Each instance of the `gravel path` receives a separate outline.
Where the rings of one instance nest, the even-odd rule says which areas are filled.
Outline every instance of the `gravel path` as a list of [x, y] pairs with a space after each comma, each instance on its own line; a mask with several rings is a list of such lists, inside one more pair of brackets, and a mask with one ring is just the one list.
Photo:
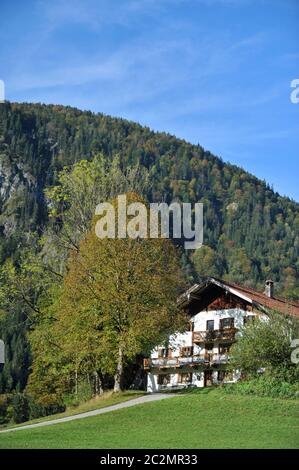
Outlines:
[[84, 418], [88, 417], [95, 416], [109, 412], [142, 404], [159, 400], [170, 398], [176, 395], [174, 394], [153, 393], [155, 394], [147, 395], [137, 398], [121, 403], [90, 411], [71, 416], [44, 421], [39, 423], [24, 425], [18, 427], [1, 430], [0, 433], [12, 432], [21, 430], [25, 429], [29, 429], [46, 426], [67, 422]]

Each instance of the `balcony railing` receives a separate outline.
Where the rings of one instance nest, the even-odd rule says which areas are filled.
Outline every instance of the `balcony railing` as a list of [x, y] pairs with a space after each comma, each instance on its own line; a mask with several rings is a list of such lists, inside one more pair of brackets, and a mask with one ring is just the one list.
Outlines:
[[225, 354], [211, 354], [207, 353], [202, 355], [195, 355], [187, 357], [160, 358], [154, 358], [144, 359], [144, 369], [147, 370], [153, 368], [157, 368], [161, 369], [165, 368], [169, 368], [192, 367], [200, 365], [215, 365], [225, 363], [229, 361], [229, 356]]
[[227, 328], [225, 329], [212, 330], [198, 331], [194, 331], [193, 334], [193, 343], [197, 344], [200, 343], [206, 342], [223, 341], [234, 341], [237, 330], [236, 328]]
[[214, 365], [226, 364], [229, 361], [230, 357], [229, 355], [225, 354], [212, 354], [211, 356], [210, 363]]

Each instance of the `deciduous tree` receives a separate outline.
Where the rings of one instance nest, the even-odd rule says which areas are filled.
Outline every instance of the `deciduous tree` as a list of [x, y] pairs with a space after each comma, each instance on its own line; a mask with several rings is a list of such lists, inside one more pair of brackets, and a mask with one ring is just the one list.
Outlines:
[[[58, 313], [58, 324], [65, 338], [65, 344], [74, 348], [74, 354], [88, 357], [98, 363], [100, 369], [105, 372], [114, 371], [115, 392], [121, 388], [124, 364], [140, 352], [147, 352], [170, 333], [180, 329], [184, 323], [184, 315], [177, 310], [176, 299], [184, 284], [177, 250], [169, 239], [132, 238], [120, 239], [98, 239], [93, 228], [81, 243], [79, 252], [72, 252], [69, 261], [69, 269], [64, 281], [63, 291]], [[132, 193], [127, 200], [139, 200]]]
[[241, 335], [231, 349], [232, 360], [231, 367], [241, 369], [243, 373], [251, 375], [257, 375], [260, 369], [265, 369], [266, 373], [273, 377], [276, 377], [288, 381], [298, 380], [299, 376], [299, 371], [298, 364], [294, 364], [291, 359], [292, 349], [291, 340], [299, 337], [299, 323], [297, 319], [293, 317], [285, 316], [276, 312], [270, 312], [267, 317], [257, 318], [253, 321], [249, 323], [241, 329]]

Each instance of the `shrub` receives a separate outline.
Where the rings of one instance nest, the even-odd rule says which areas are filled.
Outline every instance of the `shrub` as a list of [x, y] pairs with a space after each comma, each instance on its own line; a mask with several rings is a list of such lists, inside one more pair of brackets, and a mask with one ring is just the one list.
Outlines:
[[25, 394], [21, 393], [17, 393], [13, 395], [11, 403], [12, 409], [12, 417], [14, 422], [17, 423], [21, 423], [28, 420], [29, 418], [29, 400], [27, 396]]
[[258, 379], [258, 371], [262, 368], [266, 369], [268, 375], [279, 382], [296, 383], [299, 379], [299, 365], [292, 362], [292, 353], [291, 338], [298, 338], [299, 332], [299, 321], [294, 317], [290, 317], [273, 311], [268, 313], [266, 317], [260, 317], [242, 327], [240, 331], [241, 334], [236, 342], [232, 347], [230, 353], [231, 357], [230, 366], [233, 369], [240, 369], [244, 374], [254, 376]]
[[43, 406], [35, 402], [32, 397], [24, 393], [16, 393], [14, 394], [0, 395], [0, 424], [14, 423], [17, 424], [33, 419], [65, 411], [65, 406], [58, 403], [46, 406]]
[[7, 394], [1, 394], [0, 397], [0, 425], [8, 423], [10, 421], [11, 417], [9, 414], [9, 407], [11, 399], [11, 395]]
[[294, 399], [299, 398], [299, 383], [291, 383], [283, 381], [280, 381], [275, 378], [264, 376], [260, 376], [262, 377], [252, 379], [247, 381], [242, 381], [232, 384], [227, 384], [223, 386], [223, 390], [227, 393], [245, 395], [266, 396], [274, 398], [285, 398]]
[[50, 405], [44, 406], [43, 406], [39, 404], [30, 397], [29, 398], [29, 419], [33, 419], [50, 415], [58, 413], [65, 411], [65, 405], [58, 403], [54, 403]]
[[68, 406], [76, 406], [83, 402], [85, 402], [89, 400], [94, 396], [93, 391], [92, 385], [87, 382], [82, 380], [83, 381], [79, 381], [77, 393], [74, 393], [66, 395], [63, 400], [67, 407]]

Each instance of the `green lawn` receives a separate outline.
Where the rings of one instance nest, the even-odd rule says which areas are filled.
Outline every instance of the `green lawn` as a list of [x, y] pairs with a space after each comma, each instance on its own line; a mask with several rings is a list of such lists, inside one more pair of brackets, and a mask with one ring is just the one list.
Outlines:
[[74, 415], [113, 405], [131, 400], [137, 398], [146, 394], [146, 393], [142, 391], [137, 391], [130, 390], [117, 393], [111, 391], [105, 392], [101, 395], [88, 401], [78, 405], [69, 407], [63, 412], [43, 417], [30, 420], [17, 425], [11, 425], [7, 424], [3, 425], [0, 425], [0, 430], [4, 429], [20, 427], [26, 424], [32, 424], [50, 420]]
[[4, 434], [0, 434], [0, 448], [299, 448], [299, 424], [298, 401], [256, 397], [237, 396], [225, 394], [220, 390], [210, 390], [206, 389], [195, 393], [176, 396], [170, 399], [150, 403], [68, 423]]

